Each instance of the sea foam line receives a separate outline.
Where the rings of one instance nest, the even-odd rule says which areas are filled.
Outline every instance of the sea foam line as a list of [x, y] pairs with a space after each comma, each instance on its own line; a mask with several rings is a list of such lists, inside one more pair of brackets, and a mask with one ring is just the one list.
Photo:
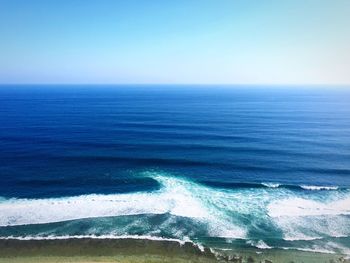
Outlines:
[[179, 239], [159, 237], [155, 236], [143, 235], [65, 235], [59, 236], [55, 235], [41, 236], [34, 236], [30, 235], [28, 236], [9, 236], [5, 237], [1, 236], [0, 240], [21, 240], [25, 241], [36, 240], [57, 240], [80, 239], [135, 239], [140, 240], [163, 241], [176, 242], [183, 246], [186, 242], [188, 242], [194, 244], [194, 242], [189, 239]]
[[320, 190], [337, 190], [340, 188], [337, 186], [321, 186], [305, 185], [300, 185], [301, 188], [307, 190], [311, 190], [315, 191]]
[[307, 216], [311, 216], [334, 215], [350, 215], [350, 197], [344, 198], [339, 200], [327, 202], [316, 201], [298, 197], [290, 197], [270, 203], [268, 206], [268, 212], [269, 216], [274, 218], [277, 217], [290, 216], [288, 217]]
[[59, 240], [82, 239], [87, 239], [110, 240], [123, 240], [127, 239], [138, 240], [144, 240], [164, 242], [173, 242], [178, 243], [181, 247], [187, 243], [191, 244], [192, 246], [196, 248], [203, 253], [205, 251], [205, 247], [201, 244], [193, 241], [187, 237], [183, 239], [168, 238], [155, 236], [145, 235], [66, 235], [58, 236], [54, 235], [42, 236], [34, 236], [31, 235], [27, 236], [8, 236], [6, 237], [0, 236], [0, 240], [14, 240], [29, 241], [52, 240]]
[[246, 243], [257, 248], [262, 249], [271, 249], [274, 248], [268, 245], [262, 240], [256, 241], [248, 240]]

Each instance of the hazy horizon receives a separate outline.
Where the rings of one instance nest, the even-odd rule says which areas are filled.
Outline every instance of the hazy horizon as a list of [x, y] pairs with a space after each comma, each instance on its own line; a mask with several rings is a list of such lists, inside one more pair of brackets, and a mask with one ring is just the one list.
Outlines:
[[237, 88], [249, 87], [254, 88], [287, 88], [291, 87], [308, 88], [314, 89], [319, 88], [332, 88], [348, 89], [350, 88], [350, 84], [324, 84], [302, 83], [295, 84], [275, 83], [225, 83], [0, 83], [0, 87], [15, 87], [24, 86], [22, 87], [31, 86], [35, 87], [46, 86], [50, 87], [59, 86], [66, 86], [79, 87], [77, 86], [92, 87], [98, 86], [105, 87], [147, 87], [145, 86], [158, 87], [164, 86], [173, 87], [214, 87]]

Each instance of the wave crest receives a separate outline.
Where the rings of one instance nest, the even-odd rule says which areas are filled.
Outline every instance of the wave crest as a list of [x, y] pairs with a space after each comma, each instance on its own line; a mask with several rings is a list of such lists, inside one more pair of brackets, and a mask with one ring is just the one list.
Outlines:
[[[14, 226], [34, 224], [43, 224], [88, 218], [112, 217], [153, 214], [157, 215], [168, 214], [176, 217], [187, 218], [193, 222], [197, 222], [206, 230], [199, 232], [195, 230], [184, 231], [180, 228], [190, 227], [170, 218], [161, 222], [165, 227], [172, 228], [171, 237], [182, 239], [184, 235], [195, 238], [196, 234], [202, 236], [241, 239], [252, 238], [258, 240], [267, 238], [281, 238], [281, 232], [285, 240], [296, 240], [301, 239], [308, 240], [318, 238], [350, 235], [350, 199], [349, 192], [345, 191], [309, 192], [287, 189], [275, 184], [268, 187], [258, 188], [240, 188], [228, 189], [211, 187], [183, 179], [156, 173], [146, 173], [145, 175], [158, 181], [161, 186], [159, 190], [148, 192], [140, 192], [119, 194], [99, 195], [95, 194], [61, 198], [31, 199], [0, 199], [0, 226]], [[160, 236], [158, 221], [150, 221], [142, 235]], [[125, 228], [125, 232], [117, 233], [128, 235], [135, 225]], [[89, 232], [80, 234], [95, 234], [94, 229]], [[256, 236], [250, 236], [252, 232]]]

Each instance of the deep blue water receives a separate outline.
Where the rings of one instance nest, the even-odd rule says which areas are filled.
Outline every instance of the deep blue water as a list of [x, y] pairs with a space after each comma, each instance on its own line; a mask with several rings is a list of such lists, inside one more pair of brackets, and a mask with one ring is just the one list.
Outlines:
[[228, 240], [255, 246], [286, 247], [350, 253], [350, 89], [331, 87], [289, 87], [149, 86], [0, 86], [0, 237], [31, 237], [101, 235], [123, 236], [134, 235], [194, 240], [201, 243], [225, 245]]

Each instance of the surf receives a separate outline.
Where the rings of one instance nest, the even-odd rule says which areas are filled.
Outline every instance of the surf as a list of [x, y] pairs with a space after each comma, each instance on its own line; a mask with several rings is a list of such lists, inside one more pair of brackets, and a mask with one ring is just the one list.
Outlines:
[[[159, 172], [146, 172], [141, 175], [155, 180], [161, 185], [159, 190], [114, 194], [94, 194], [57, 198], [28, 199], [10, 198], [0, 198], [0, 229], [6, 228], [7, 232], [0, 232], [1, 238], [14, 237], [16, 227], [39, 226], [61, 222], [68, 222], [64, 229], [69, 229], [60, 236], [76, 236], [76, 229], [80, 227], [80, 223], [90, 219], [89, 227], [80, 231], [79, 235], [84, 236], [131, 236], [135, 235], [182, 240], [199, 240], [203, 238], [222, 238], [228, 242], [241, 239], [250, 241], [246, 244], [261, 247], [273, 247], [270, 240], [281, 240], [290, 241], [324, 239], [350, 236], [350, 191], [339, 190], [323, 191], [299, 191], [273, 185], [268, 187], [220, 188]], [[49, 230], [49, 234], [44, 226], [40, 231], [30, 231], [35, 236], [40, 237], [61, 235]], [[103, 219], [106, 223], [106, 228], [101, 230], [104, 226], [100, 221], [93, 221]], [[114, 226], [121, 221], [123, 225]]]

